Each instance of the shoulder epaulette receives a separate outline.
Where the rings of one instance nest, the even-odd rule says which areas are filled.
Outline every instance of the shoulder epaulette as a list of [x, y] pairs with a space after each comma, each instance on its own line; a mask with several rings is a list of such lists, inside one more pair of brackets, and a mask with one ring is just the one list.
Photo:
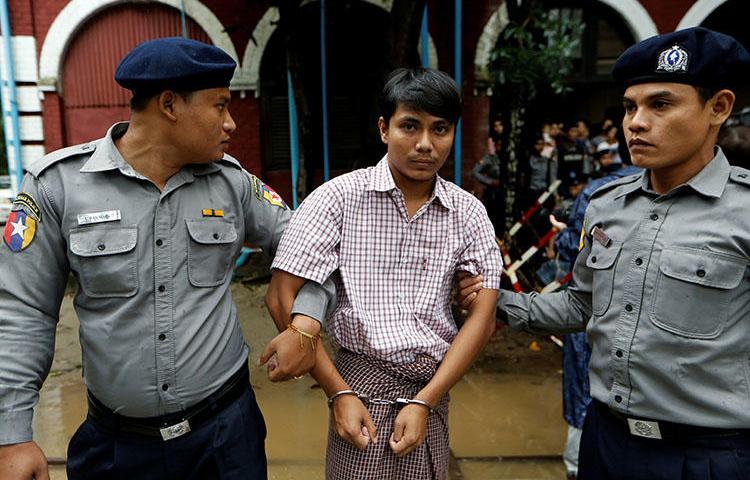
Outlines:
[[231, 166], [241, 170], [242, 166], [238, 160], [231, 156], [227, 154], [225, 154], [219, 162], [223, 164]]
[[31, 163], [26, 169], [29, 173], [35, 177], [37, 177], [45, 170], [51, 166], [61, 161], [80, 155], [88, 154], [92, 153], [95, 149], [97, 141], [66, 147], [52, 152]]
[[591, 194], [591, 198], [599, 197], [605, 193], [619, 186], [633, 183], [641, 178], [641, 174], [639, 173], [637, 174], [629, 175], [612, 181], [603, 185], [597, 189]]
[[741, 167], [731, 166], [730, 180], [744, 185], [750, 188], [750, 170]]

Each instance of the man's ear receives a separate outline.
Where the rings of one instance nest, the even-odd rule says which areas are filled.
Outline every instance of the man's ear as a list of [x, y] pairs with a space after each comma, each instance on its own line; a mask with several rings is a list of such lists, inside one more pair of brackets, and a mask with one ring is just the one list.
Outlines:
[[721, 126], [728, 118], [731, 115], [735, 101], [735, 94], [730, 90], [726, 89], [722, 89], [714, 95], [710, 101], [711, 105], [711, 126]]
[[175, 121], [177, 118], [175, 114], [175, 104], [177, 100], [177, 95], [174, 91], [167, 90], [158, 95], [157, 101], [157, 105], [160, 112], [166, 116], [169, 120]]
[[381, 138], [381, 140], [384, 144], [388, 144], [388, 125], [385, 121], [383, 117], [381, 116], [378, 120], [378, 126]]

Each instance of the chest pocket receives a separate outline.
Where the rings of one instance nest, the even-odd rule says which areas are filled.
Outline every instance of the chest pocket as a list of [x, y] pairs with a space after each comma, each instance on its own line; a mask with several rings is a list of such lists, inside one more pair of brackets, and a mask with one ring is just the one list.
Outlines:
[[613, 242], [606, 248], [597, 241], [593, 241], [590, 253], [586, 261], [586, 265], [593, 270], [592, 299], [592, 313], [597, 316], [603, 315], [607, 310], [611, 303], [613, 291], [616, 262], [622, 246], [621, 242]]
[[672, 333], [690, 338], [705, 339], [716, 338], [722, 331], [728, 315], [728, 305], [732, 290], [740, 284], [747, 265], [742, 259], [704, 250], [688, 248], [663, 249], [660, 259], [660, 267], [649, 311], [651, 321], [657, 326]]
[[71, 231], [69, 241], [70, 249], [73, 254], [71, 261], [72, 265], [78, 274], [81, 287], [88, 296], [97, 298], [112, 297], [130, 297], [136, 294], [139, 287], [137, 253], [137, 239], [138, 235], [137, 226], [125, 226], [121, 227], [94, 227]]
[[235, 227], [231, 221], [217, 218], [208, 218], [204, 219], [185, 219], [190, 240], [188, 242], [188, 275], [190, 283], [197, 287], [215, 287], [225, 282], [233, 259], [233, 245], [238, 237]]

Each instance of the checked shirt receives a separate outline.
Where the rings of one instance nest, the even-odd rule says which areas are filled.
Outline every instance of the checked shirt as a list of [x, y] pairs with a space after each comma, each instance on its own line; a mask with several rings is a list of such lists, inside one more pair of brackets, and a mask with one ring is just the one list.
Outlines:
[[467, 192], [437, 176], [432, 195], [412, 218], [408, 217], [404, 196], [395, 183], [385, 156], [376, 166], [342, 175], [321, 186], [304, 201], [293, 217], [282, 239], [273, 264], [274, 268], [320, 283], [336, 272], [338, 306], [327, 326], [328, 333], [337, 344], [351, 351], [394, 363], [411, 363], [419, 354], [426, 354], [441, 362], [457, 332], [450, 305], [455, 272], [460, 271], [484, 275], [484, 288], [499, 289], [502, 262], [493, 228], [481, 203]]

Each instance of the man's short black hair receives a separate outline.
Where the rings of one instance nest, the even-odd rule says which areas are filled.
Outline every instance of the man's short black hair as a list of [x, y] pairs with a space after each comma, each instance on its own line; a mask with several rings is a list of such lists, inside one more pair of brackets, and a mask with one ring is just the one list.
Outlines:
[[456, 125], [462, 111], [462, 100], [457, 86], [454, 80], [444, 72], [432, 68], [400, 68], [391, 72], [383, 89], [381, 112], [383, 118], [387, 124], [399, 105], [403, 105], [447, 120]]
[[717, 93], [722, 89], [718, 88], [695, 87], [698, 93], [699, 97], [703, 104], [707, 102]]

